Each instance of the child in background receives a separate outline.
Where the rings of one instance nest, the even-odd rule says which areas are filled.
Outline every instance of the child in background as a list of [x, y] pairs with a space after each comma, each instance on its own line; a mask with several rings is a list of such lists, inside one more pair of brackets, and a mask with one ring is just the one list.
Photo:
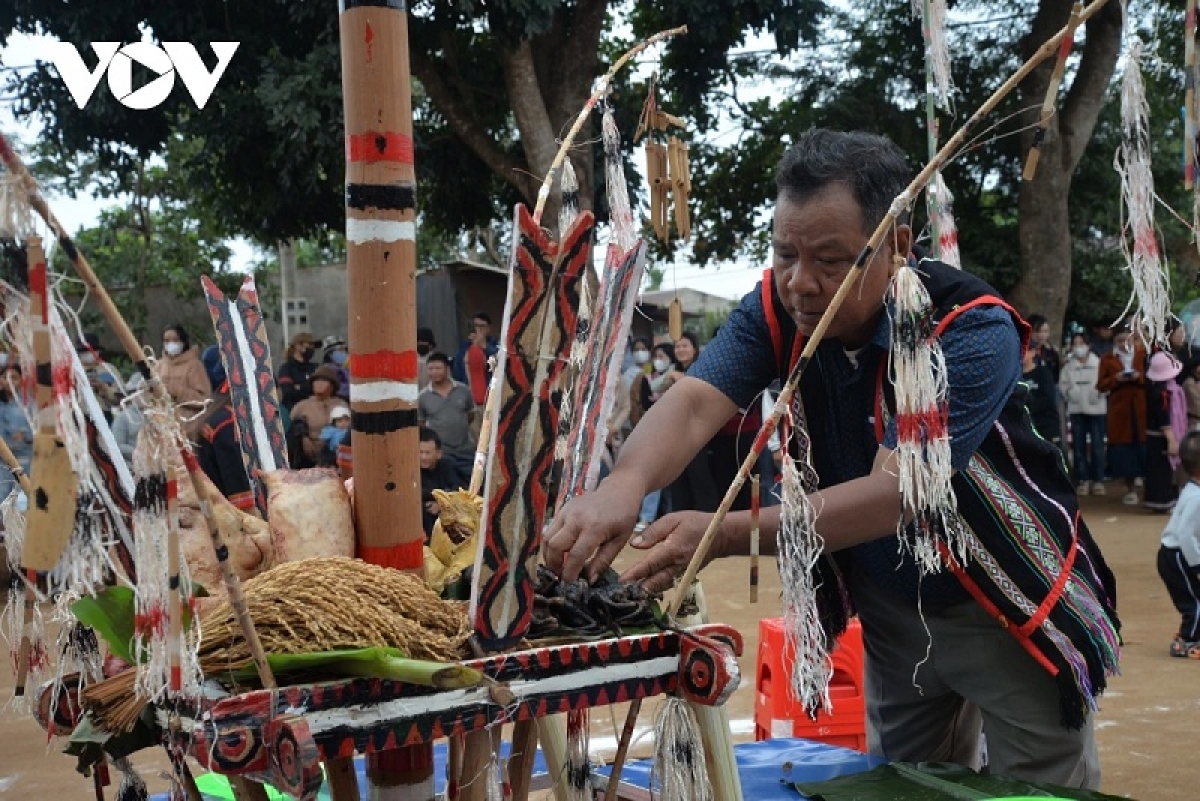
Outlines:
[[1189, 480], [1182, 490], [1177, 503], [1163, 532], [1157, 560], [1158, 571], [1173, 603], [1182, 616], [1180, 628], [1169, 649], [1170, 656], [1200, 659], [1200, 432], [1193, 432], [1186, 435], [1179, 447], [1179, 457]]
[[340, 446], [346, 438], [351, 426], [351, 411], [342, 405], [333, 409], [330, 415], [330, 423], [322, 429], [320, 437], [329, 453], [334, 455], [334, 459], [330, 463], [336, 460], [336, 455]]

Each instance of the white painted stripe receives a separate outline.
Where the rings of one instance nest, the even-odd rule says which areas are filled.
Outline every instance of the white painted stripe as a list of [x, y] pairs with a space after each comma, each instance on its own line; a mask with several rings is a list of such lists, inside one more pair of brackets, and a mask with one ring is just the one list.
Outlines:
[[351, 401], [373, 402], [397, 400], [412, 403], [417, 403], [420, 388], [416, 382], [405, 382], [384, 380], [361, 383], [352, 383], [350, 389]]
[[348, 217], [346, 221], [346, 238], [353, 243], [358, 244], [375, 241], [389, 242], [402, 241], [415, 241], [416, 232], [415, 221], [365, 220]]
[[232, 326], [250, 400], [250, 410], [253, 437], [263, 472], [275, 471], [277, 466], [267, 433], [261, 407], [261, 401], [254, 372], [251, 368], [255, 363], [246, 335], [242, 318], [235, 301], [227, 301], [232, 315]]
[[[359, 729], [390, 721], [409, 719], [429, 715], [438, 715], [481, 704], [493, 704], [488, 686], [445, 691], [435, 695], [400, 699], [374, 704], [311, 712], [298, 708], [285, 709], [285, 714], [304, 714], [313, 735], [344, 726], [350, 726]], [[536, 680], [516, 680], [507, 685], [517, 698], [577, 692], [589, 687], [635, 679], [671, 675], [679, 669], [679, 656], [664, 656], [640, 662], [601, 666]], [[197, 720], [184, 717], [181, 721], [187, 729], [198, 725]], [[203, 725], [211, 727], [212, 721], [206, 717]]]

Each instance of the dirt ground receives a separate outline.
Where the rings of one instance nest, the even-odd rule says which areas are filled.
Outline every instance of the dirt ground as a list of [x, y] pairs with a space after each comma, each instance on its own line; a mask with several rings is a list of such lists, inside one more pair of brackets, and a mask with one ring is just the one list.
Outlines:
[[[1196, 747], [1191, 724], [1200, 710], [1200, 662], [1168, 658], [1167, 646], [1179, 622], [1156, 573], [1155, 560], [1159, 535], [1166, 518], [1121, 505], [1118, 495], [1111, 491], [1108, 497], [1085, 499], [1085, 516], [1119, 579], [1119, 610], [1124, 624], [1123, 675], [1112, 680], [1097, 719], [1103, 774], [1103, 791], [1145, 801], [1187, 797], [1187, 782], [1195, 778]], [[0, 795], [17, 799], [87, 800], [96, 798], [90, 782], [75, 774], [72, 759], [59, 753], [32, 720], [0, 712]], [[703, 574], [712, 619], [736, 626], [746, 636], [746, 653], [742, 660], [744, 682], [729, 704], [731, 727], [738, 741], [753, 739], [753, 680], [759, 618], [778, 615], [778, 577], [772, 565], [764, 567], [760, 604], [748, 604], [748, 566], [744, 558], [711, 565]], [[599, 756], [611, 755], [615, 734], [624, 719], [624, 709], [593, 711], [592, 747]], [[154, 792], [166, 789], [167, 761], [160, 751], [143, 751], [133, 761]], [[12, 675], [0, 670], [0, 698], [11, 695]], [[639, 728], [648, 728], [653, 720], [654, 704], [647, 704]], [[111, 799], [116, 791], [110, 787], [106, 796]]]

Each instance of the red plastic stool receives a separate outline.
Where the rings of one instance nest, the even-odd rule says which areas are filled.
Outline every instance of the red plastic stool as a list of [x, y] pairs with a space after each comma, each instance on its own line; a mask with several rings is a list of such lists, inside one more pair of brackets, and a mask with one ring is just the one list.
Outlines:
[[866, 752], [865, 695], [863, 685], [864, 660], [861, 627], [857, 619], [852, 619], [846, 631], [835, 644], [830, 656], [832, 675], [829, 688], [833, 709], [832, 715], [820, 711], [815, 720], [811, 719], [797, 700], [792, 697], [790, 677], [794, 656], [786, 647], [786, 637], [782, 618], [761, 619], [756, 675], [755, 732], [756, 741], [777, 737], [799, 737]]

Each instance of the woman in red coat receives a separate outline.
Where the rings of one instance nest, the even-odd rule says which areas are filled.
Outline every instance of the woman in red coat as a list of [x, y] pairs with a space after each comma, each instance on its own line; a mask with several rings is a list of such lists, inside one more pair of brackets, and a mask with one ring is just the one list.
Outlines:
[[1139, 501], [1134, 482], [1144, 476], [1146, 425], [1146, 350], [1133, 337], [1128, 327], [1123, 326], [1115, 332], [1113, 350], [1101, 358], [1097, 382], [1097, 389], [1108, 394], [1107, 428], [1108, 448], [1108, 471], [1111, 476], [1125, 480], [1126, 492], [1122, 502], [1127, 505], [1136, 505]]

